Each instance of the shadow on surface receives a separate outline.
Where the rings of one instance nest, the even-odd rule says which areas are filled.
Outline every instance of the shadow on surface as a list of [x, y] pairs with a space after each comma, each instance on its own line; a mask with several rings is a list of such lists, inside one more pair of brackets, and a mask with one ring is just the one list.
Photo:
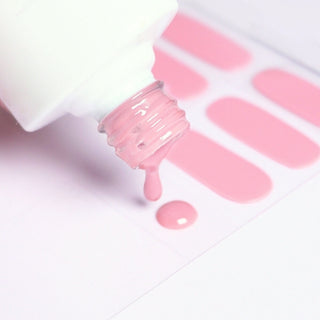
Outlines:
[[[86, 189], [92, 193], [106, 194], [106, 199], [111, 196], [119, 199], [119, 201], [130, 201], [137, 204], [137, 199], [141, 199], [140, 203], [144, 202], [141, 196], [142, 185], [137, 173], [130, 168], [118, 158], [114, 154], [113, 149], [107, 145], [106, 136], [98, 133], [96, 127], [96, 122], [67, 116], [58, 120], [51, 124], [35, 132], [25, 132], [16, 121], [7, 111], [0, 109], [0, 166], [8, 166], [8, 170], [15, 170], [14, 166], [27, 166], [29, 161], [36, 161], [37, 165], [48, 170], [53, 170], [78, 182], [81, 187]], [[10, 161], [10, 159], [20, 159], [14, 161]], [[33, 177], [25, 177], [29, 179]]]

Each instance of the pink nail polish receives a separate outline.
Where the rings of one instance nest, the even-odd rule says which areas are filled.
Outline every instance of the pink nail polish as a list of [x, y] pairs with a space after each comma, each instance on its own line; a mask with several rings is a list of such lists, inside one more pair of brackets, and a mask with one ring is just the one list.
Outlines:
[[178, 107], [175, 100], [171, 99], [162, 92], [163, 82], [157, 81], [145, 88], [129, 99], [108, 115], [101, 121], [98, 128], [100, 132], [105, 132], [108, 136], [108, 144], [114, 147], [117, 155], [133, 168], [140, 168], [146, 170], [145, 196], [150, 200], [157, 200], [161, 195], [161, 184], [158, 175], [158, 168], [160, 163], [167, 153], [172, 144], [185, 133], [189, 126], [189, 124], [185, 117], [185, 112]]

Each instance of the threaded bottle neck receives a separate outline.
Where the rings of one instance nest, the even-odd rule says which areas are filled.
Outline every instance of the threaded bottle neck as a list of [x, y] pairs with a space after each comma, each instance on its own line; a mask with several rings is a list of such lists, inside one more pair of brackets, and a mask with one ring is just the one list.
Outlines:
[[117, 155], [134, 168], [138, 167], [140, 163], [147, 159], [163, 146], [179, 138], [188, 128], [189, 124], [185, 117], [185, 112], [178, 107], [175, 101], [166, 96], [163, 91], [163, 82], [156, 81], [127, 100], [112, 112], [105, 117], [99, 124], [98, 131], [105, 132], [108, 136], [108, 144], [114, 147]]

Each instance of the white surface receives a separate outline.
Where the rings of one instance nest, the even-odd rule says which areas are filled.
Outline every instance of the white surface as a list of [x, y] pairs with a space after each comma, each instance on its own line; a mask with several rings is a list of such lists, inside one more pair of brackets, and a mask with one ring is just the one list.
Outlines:
[[197, 8], [201, 8], [202, 12], [207, 15], [227, 24], [247, 35], [263, 43], [293, 59], [320, 74], [320, 22], [319, 20], [320, 2], [317, 0], [225, 0], [181, 0], [182, 3], [186, 2]]
[[135, 171], [115, 157], [111, 148], [106, 147], [105, 136], [97, 134], [95, 121], [85, 122], [72, 117], [64, 118], [49, 126], [32, 134], [23, 131], [7, 113], [1, 109], [0, 116], [0, 320], [51, 320], [90, 319], [95, 320], [106, 319], [152, 288], [186, 263], [186, 259], [179, 256], [170, 248], [153, 237], [150, 233], [128, 219], [117, 209], [119, 203], [128, 203], [139, 207], [143, 206], [139, 202], [142, 185], [138, 177], [142, 172]]
[[320, 198], [320, 176], [297, 190], [275, 206], [193, 262], [151, 292], [140, 299], [124, 311], [116, 316], [112, 320], [130, 320], [134, 319], [149, 320], [181, 319], [186, 320], [236, 320], [240, 319], [253, 320], [302, 320], [320, 320]]

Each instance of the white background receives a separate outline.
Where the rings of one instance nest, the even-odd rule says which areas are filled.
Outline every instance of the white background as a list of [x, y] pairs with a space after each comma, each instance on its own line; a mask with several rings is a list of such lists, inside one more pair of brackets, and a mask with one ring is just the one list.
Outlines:
[[202, 11], [215, 19], [235, 28], [245, 34], [284, 54], [307, 67], [320, 74], [320, 24], [319, 20], [320, 4], [319, 0], [222, 0], [182, 0], [181, 3], [186, 2], [196, 8], [202, 8]]

